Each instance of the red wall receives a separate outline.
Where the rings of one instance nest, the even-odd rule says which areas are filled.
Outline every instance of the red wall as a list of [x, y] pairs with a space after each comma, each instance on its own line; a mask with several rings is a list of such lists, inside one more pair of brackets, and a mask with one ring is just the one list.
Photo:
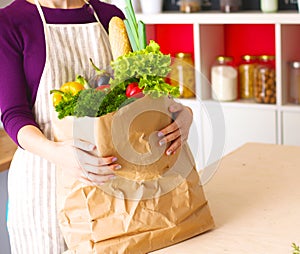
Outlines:
[[156, 25], [150, 29], [150, 35], [148, 32], [148, 39], [153, 39], [160, 44], [162, 52], [166, 54], [170, 53], [173, 57], [175, 53], [182, 52], [187, 52], [192, 53], [194, 52], [193, 35], [193, 26], [191, 25], [175, 24], [177, 25]]
[[[245, 54], [258, 55], [266, 54], [275, 55], [275, 26], [266, 24], [250, 25], [246, 24], [234, 25], [225, 25], [225, 54], [228, 55], [233, 56], [236, 62], [240, 62], [240, 57]], [[162, 53], [170, 53], [173, 55], [178, 52], [194, 52], [193, 37], [193, 25], [175, 25], [156, 25], [151, 27], [148, 35], [148, 39], [155, 39], [161, 46]]]
[[275, 29], [274, 25], [225, 25], [225, 54], [229, 55], [234, 57], [235, 61], [238, 62], [241, 56], [246, 54], [257, 55], [267, 54], [270, 55], [275, 55]]

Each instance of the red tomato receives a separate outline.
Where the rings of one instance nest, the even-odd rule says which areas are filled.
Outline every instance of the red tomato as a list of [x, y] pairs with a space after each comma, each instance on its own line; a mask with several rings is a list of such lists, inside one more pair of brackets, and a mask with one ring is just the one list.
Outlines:
[[142, 88], [141, 90], [138, 86], [138, 83], [136, 82], [132, 82], [134, 83], [131, 83], [127, 86], [126, 91], [126, 95], [129, 99], [131, 97], [136, 98], [140, 98], [144, 96], [143, 92], [142, 94]]

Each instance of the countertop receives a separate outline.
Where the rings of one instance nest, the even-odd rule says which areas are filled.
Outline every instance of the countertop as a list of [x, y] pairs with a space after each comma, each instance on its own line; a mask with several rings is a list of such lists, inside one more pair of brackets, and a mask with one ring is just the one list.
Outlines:
[[17, 147], [16, 145], [9, 137], [2, 128], [1, 130], [0, 128], [0, 172], [5, 170], [9, 168], [10, 163], [14, 153]]
[[277, 254], [292, 254], [292, 243], [300, 244], [300, 147], [249, 143], [223, 158], [219, 164], [216, 172], [210, 180], [203, 186], [216, 224], [215, 229], [203, 234], [167, 248], [152, 252], [156, 254], [208, 254], [241, 254], [264, 254], [268, 253]]

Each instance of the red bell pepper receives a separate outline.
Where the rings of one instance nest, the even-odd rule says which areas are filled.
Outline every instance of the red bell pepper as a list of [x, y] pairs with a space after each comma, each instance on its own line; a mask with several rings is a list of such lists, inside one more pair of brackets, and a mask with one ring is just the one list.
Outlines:
[[138, 83], [136, 82], [132, 82], [134, 83], [131, 83], [127, 86], [126, 91], [126, 96], [129, 98], [140, 98], [144, 96], [143, 92], [141, 91], [143, 90], [138, 87]]

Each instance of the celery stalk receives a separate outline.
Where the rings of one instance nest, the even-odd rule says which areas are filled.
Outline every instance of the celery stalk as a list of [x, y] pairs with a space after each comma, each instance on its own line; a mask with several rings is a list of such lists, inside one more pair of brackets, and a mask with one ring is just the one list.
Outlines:
[[134, 37], [132, 31], [131, 33], [131, 28], [129, 24], [128, 20], [125, 19], [124, 22], [127, 32], [130, 43], [133, 51], [137, 51], [139, 50], [138, 43], [136, 43], [136, 41]]
[[139, 45], [140, 49], [145, 49], [147, 45], [146, 32], [145, 24], [141, 21], [138, 21], [138, 29], [139, 41]]
[[128, 12], [129, 16], [128, 14], [129, 17], [126, 18], [129, 18], [130, 16], [130, 20], [131, 20], [134, 25], [135, 23], [136, 31], [137, 29], [137, 22], [135, 14], [131, 0], [125, 0], [126, 6], [128, 8]]
[[126, 28], [128, 36], [130, 36], [131, 33], [131, 38], [132, 36], [134, 40], [136, 45], [138, 46], [139, 45], [139, 41], [137, 28], [137, 24], [134, 23], [134, 19], [133, 19], [128, 7], [125, 7], [125, 11], [127, 18], [128, 19], [126, 19], [130, 28], [129, 31], [126, 26]]

